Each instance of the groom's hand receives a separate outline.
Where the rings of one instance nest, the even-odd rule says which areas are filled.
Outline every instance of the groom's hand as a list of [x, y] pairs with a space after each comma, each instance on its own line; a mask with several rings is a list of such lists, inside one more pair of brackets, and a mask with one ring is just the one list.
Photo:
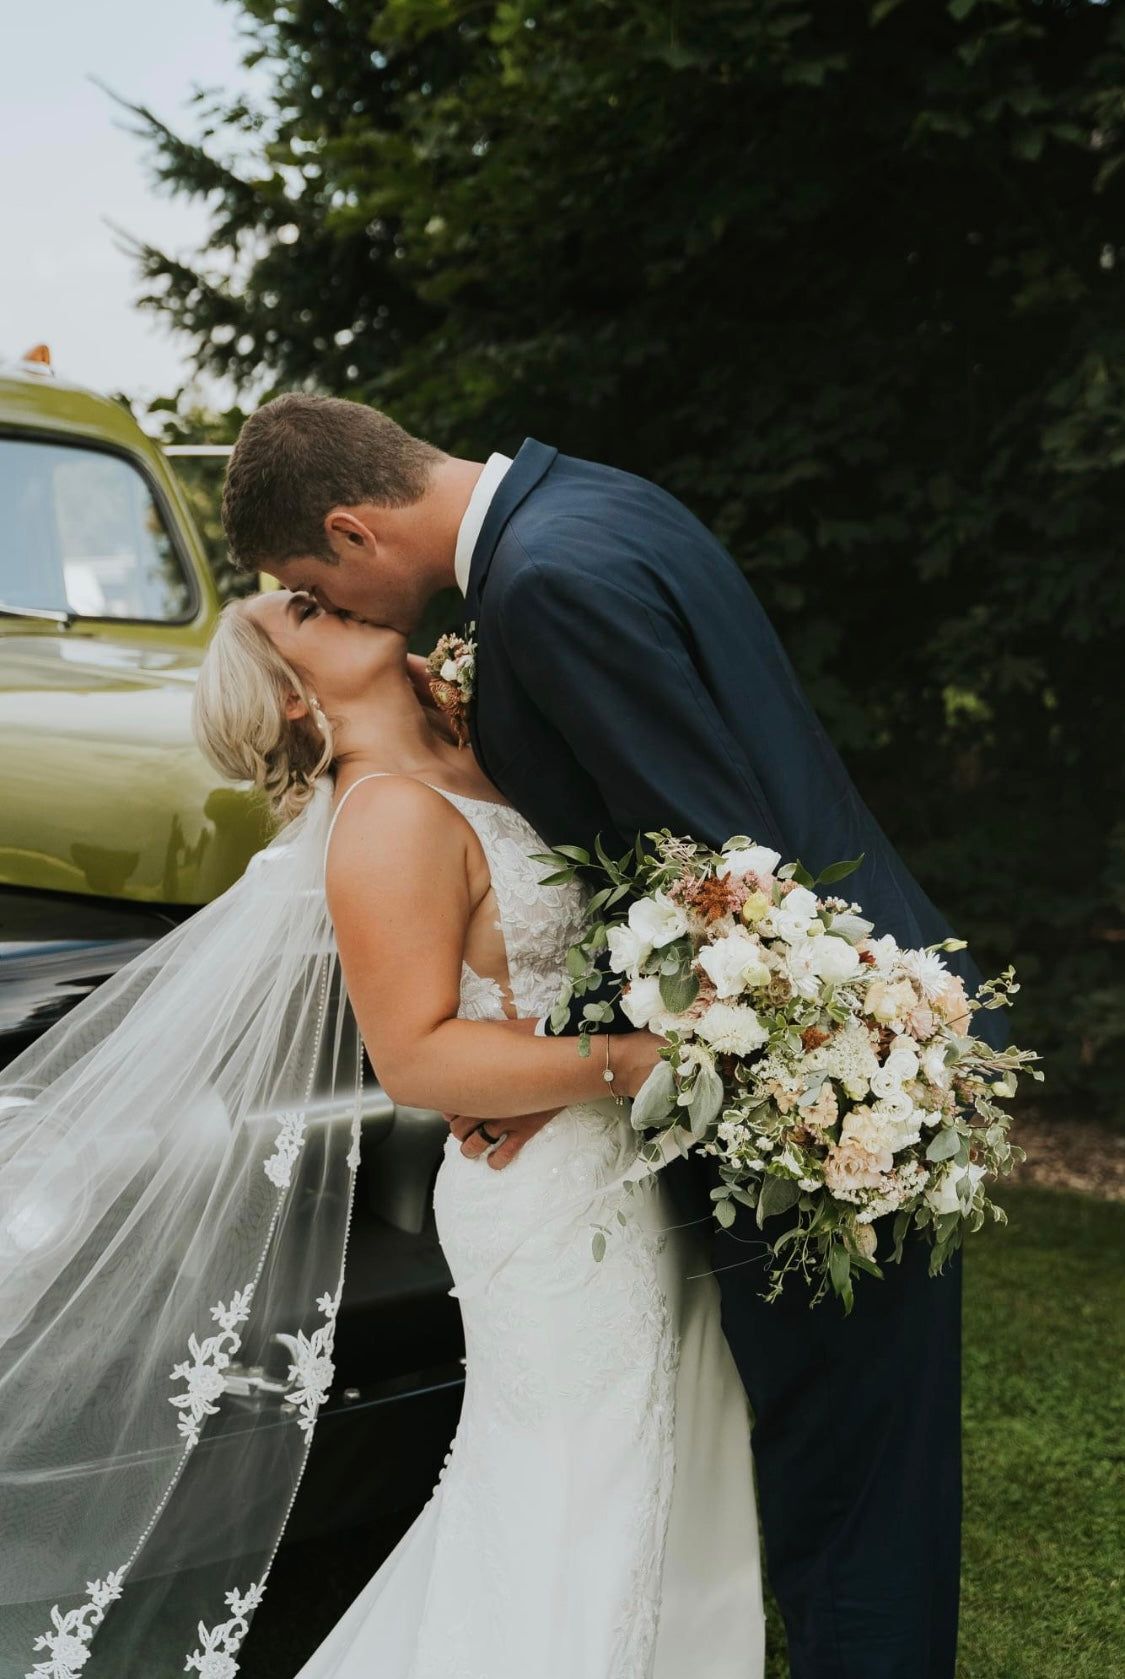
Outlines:
[[553, 1109], [503, 1121], [489, 1120], [483, 1122], [486, 1128], [492, 1135], [501, 1139], [496, 1145], [491, 1144], [478, 1128], [482, 1122], [478, 1118], [451, 1114], [444, 1114], [454, 1137], [461, 1143], [461, 1152], [467, 1158], [475, 1160], [487, 1155], [488, 1166], [496, 1170], [501, 1170], [510, 1164], [528, 1140], [542, 1129], [561, 1110]]

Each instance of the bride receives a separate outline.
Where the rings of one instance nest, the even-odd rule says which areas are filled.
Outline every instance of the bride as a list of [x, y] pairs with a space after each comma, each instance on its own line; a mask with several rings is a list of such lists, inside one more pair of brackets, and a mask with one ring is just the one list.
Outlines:
[[[746, 1399], [719, 1324], [718, 1289], [649, 1178], [631, 1193], [626, 1223], [613, 1220], [637, 1153], [624, 1105], [654, 1066], [658, 1042], [645, 1032], [595, 1039], [593, 1055], [535, 1030], [556, 999], [584, 905], [582, 887], [541, 884], [543, 843], [417, 701], [403, 636], [279, 590], [227, 607], [203, 665], [194, 702], [197, 737], [222, 774], [261, 787], [285, 827], [236, 887], [112, 981], [9, 1069], [0, 1086], [0, 1522], [12, 1534], [0, 1580], [0, 1679], [195, 1674], [232, 1679], [327, 1389], [358, 1144], [358, 1093], [346, 1160], [325, 1117], [362, 1079], [347, 1033], [353, 1017], [386, 1093], [397, 1102], [483, 1117], [485, 1140], [502, 1139], [506, 1119], [559, 1109], [502, 1173], [449, 1140], [435, 1187], [435, 1215], [464, 1319], [468, 1369], [461, 1422], [438, 1487], [418, 1521], [301, 1671], [304, 1679], [762, 1679], [763, 1617]], [[270, 1331], [294, 1356], [281, 1411], [251, 1398]], [[226, 1591], [207, 1617], [198, 1608], [255, 1547], [262, 1553], [256, 1581]], [[593, 1260], [592, 1233], [613, 1221], [603, 1261]], [[349, 1005], [332, 1006], [337, 951]], [[263, 1114], [280, 1115], [279, 1133], [263, 1137]]]
[[202, 674], [197, 710], [202, 743], [225, 775], [258, 779], [291, 807], [326, 758], [334, 767], [335, 799], [325, 882], [349, 996], [379, 1080], [392, 1100], [495, 1119], [562, 1108], [501, 1174], [463, 1156], [451, 1137], [434, 1191], [439, 1233], [462, 1306], [468, 1356], [462, 1421], [437, 1492], [413, 1528], [301, 1672], [302, 1679], [670, 1679], [757, 1679], [764, 1662], [756, 1532], [745, 1396], [721, 1333], [714, 1279], [694, 1277], [689, 1243], [669, 1233], [659, 1189], [611, 1237], [600, 1265], [591, 1256], [592, 1229], [614, 1206], [604, 1187], [625, 1174], [636, 1148], [625, 1114], [606, 1089], [632, 1096], [654, 1064], [657, 1041], [645, 1032], [612, 1037], [582, 1060], [575, 1040], [535, 1037], [531, 1029], [555, 1002], [583, 907], [580, 887], [540, 886], [542, 842], [499, 796], [470, 757], [441, 738], [416, 700], [400, 634], [324, 611], [309, 597], [276, 591], [227, 610]]

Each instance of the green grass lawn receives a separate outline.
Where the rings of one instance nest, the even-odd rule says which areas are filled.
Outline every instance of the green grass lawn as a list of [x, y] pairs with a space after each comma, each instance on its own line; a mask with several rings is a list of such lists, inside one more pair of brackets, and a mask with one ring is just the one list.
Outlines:
[[[1125, 1205], [1052, 1190], [1004, 1188], [999, 1194], [1011, 1219], [1007, 1227], [988, 1227], [968, 1243], [965, 1271], [965, 1536], [959, 1679], [1121, 1679], [1125, 1665]], [[766, 1679], [788, 1679], [780, 1624], [770, 1604], [771, 1657]]]

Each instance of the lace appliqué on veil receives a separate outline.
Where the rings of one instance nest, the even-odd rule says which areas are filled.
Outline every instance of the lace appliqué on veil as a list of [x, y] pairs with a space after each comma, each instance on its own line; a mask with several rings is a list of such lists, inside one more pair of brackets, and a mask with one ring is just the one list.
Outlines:
[[275, 1142], [275, 1152], [263, 1162], [263, 1169], [268, 1179], [279, 1189], [289, 1189], [291, 1181], [292, 1169], [304, 1145], [306, 1129], [305, 1114], [298, 1112], [282, 1112], [279, 1117], [279, 1129]]
[[32, 1649], [50, 1651], [50, 1659], [35, 1664], [24, 1679], [77, 1679], [90, 1654], [90, 1644], [94, 1631], [104, 1618], [107, 1608], [122, 1595], [125, 1569], [109, 1572], [105, 1579], [87, 1582], [88, 1599], [83, 1605], [64, 1614], [56, 1604], [50, 1612], [55, 1631], [38, 1636]]
[[296, 1407], [299, 1413], [299, 1426], [307, 1442], [311, 1443], [318, 1412], [328, 1397], [335, 1371], [333, 1358], [335, 1326], [340, 1296], [325, 1294], [318, 1299], [317, 1305], [324, 1315], [326, 1322], [307, 1336], [302, 1330], [295, 1336], [279, 1333], [276, 1338], [289, 1350], [291, 1361], [287, 1381], [295, 1385], [285, 1393], [286, 1401]]
[[209, 1629], [201, 1622], [197, 1628], [201, 1646], [186, 1658], [185, 1671], [194, 1671], [203, 1679], [234, 1679], [240, 1669], [235, 1657], [248, 1631], [250, 1618], [264, 1597], [264, 1583], [250, 1585], [244, 1594], [234, 1590], [227, 1593], [225, 1600], [232, 1613], [228, 1620]]
[[233, 1294], [229, 1307], [221, 1302], [211, 1308], [211, 1316], [219, 1324], [219, 1333], [199, 1341], [194, 1333], [190, 1336], [188, 1346], [190, 1358], [176, 1365], [171, 1372], [171, 1381], [183, 1380], [187, 1381], [187, 1391], [170, 1397], [170, 1403], [183, 1413], [178, 1422], [178, 1431], [190, 1446], [198, 1445], [204, 1417], [218, 1413], [218, 1401], [225, 1389], [225, 1372], [242, 1342], [237, 1329], [249, 1318], [255, 1285], [250, 1284]]

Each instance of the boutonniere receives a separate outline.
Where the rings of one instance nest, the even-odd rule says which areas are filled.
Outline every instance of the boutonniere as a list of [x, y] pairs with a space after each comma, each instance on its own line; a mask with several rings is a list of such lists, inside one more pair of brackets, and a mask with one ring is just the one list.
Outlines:
[[468, 743], [468, 708], [473, 696], [475, 677], [476, 643], [473, 637], [476, 623], [468, 625], [466, 638], [451, 634], [442, 636], [427, 659], [430, 689], [436, 706], [448, 719], [459, 749]]

